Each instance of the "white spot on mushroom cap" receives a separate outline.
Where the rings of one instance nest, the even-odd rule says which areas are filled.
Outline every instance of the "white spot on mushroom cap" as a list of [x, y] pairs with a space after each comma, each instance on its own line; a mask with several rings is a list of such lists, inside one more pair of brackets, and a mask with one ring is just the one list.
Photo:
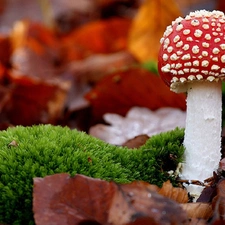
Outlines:
[[179, 79], [177, 77], [173, 77], [171, 81], [171, 83], [175, 82], [174, 83], [178, 81]]
[[225, 55], [222, 55], [221, 58], [221, 62], [224, 63], [225, 63]]
[[168, 55], [164, 53], [163, 56], [163, 60], [166, 61], [168, 60], [169, 56]]
[[170, 72], [174, 75], [177, 75], [177, 70], [172, 69]]
[[[221, 28], [218, 27], [216, 30], [217, 32], [221, 32]], [[220, 24], [217, 24], [217, 26], [220, 26]]]
[[209, 71], [208, 73], [208, 70], [203, 70], [200, 72], [206, 75], [208, 75]]
[[178, 35], [176, 35], [173, 40], [174, 43], [178, 42], [180, 40], [180, 36]]
[[176, 47], [181, 47], [183, 45], [183, 41], [179, 41], [178, 43], [177, 41]]
[[170, 45], [167, 49], [167, 52], [170, 53], [173, 51], [173, 47], [171, 46]]
[[193, 60], [193, 66], [199, 66], [199, 60], [195, 60], [194, 62]]
[[209, 23], [209, 20], [207, 18], [203, 17], [202, 20], [203, 22], [208, 23]]
[[197, 76], [196, 74], [196, 78], [199, 80], [202, 80], [203, 78], [203, 76], [199, 74]]
[[171, 25], [170, 26], [169, 25], [164, 33], [164, 34], [167, 38], [173, 31], [173, 29]]
[[213, 52], [212, 50], [213, 54], [218, 54], [220, 52], [219, 48], [218, 49], [217, 47], [213, 48]]
[[208, 24], [204, 24], [202, 25], [203, 29], [209, 29], [209, 25]]
[[207, 67], [209, 65], [209, 61], [207, 60], [203, 60], [201, 63], [202, 68], [203, 67]]
[[185, 20], [191, 20], [193, 18], [189, 15], [186, 15]]
[[161, 68], [161, 71], [166, 73], [169, 72], [170, 72], [170, 67], [171, 69], [170, 64], [167, 64]]
[[218, 57], [214, 57], [213, 56], [212, 61], [218, 62]]
[[193, 41], [193, 38], [191, 37], [187, 37], [186, 40], [189, 41]]
[[164, 43], [164, 48], [167, 48], [170, 43], [170, 39], [169, 38], [165, 38], [167, 39], [164, 39], [163, 45]]
[[213, 76], [209, 76], [208, 75], [207, 80], [211, 82], [215, 80], [215, 77]]
[[184, 74], [183, 70], [178, 70], [178, 75], [184, 75]]
[[190, 46], [188, 45], [190, 44], [185, 44], [182, 49], [184, 50], [188, 50]]
[[195, 45], [192, 47], [192, 53], [196, 54], [199, 53], [199, 46]]
[[196, 79], [197, 78], [193, 75], [189, 75], [188, 77], [189, 78], [187, 79], [191, 81]]
[[179, 31], [183, 29], [183, 24], [178, 24], [176, 28], [176, 31]]
[[224, 18], [220, 18], [219, 21], [221, 23], [225, 23], [225, 19]]
[[176, 18], [174, 22], [178, 24], [183, 21], [183, 18], [181, 17], [177, 17], [179, 18]]
[[191, 68], [190, 71], [191, 73], [195, 73], [199, 72], [199, 69]]
[[205, 42], [202, 42], [202, 46], [208, 48], [209, 47], [209, 43]]
[[206, 56], [208, 56], [208, 52], [206, 51], [202, 51], [202, 56], [208, 57]]
[[160, 44], [164, 44], [163, 43], [165, 39], [163, 36], [160, 40]]
[[183, 55], [181, 59], [183, 60], [187, 60], [191, 59], [191, 55], [190, 54], [187, 54]]
[[221, 39], [219, 38], [217, 38], [213, 41], [216, 43], [220, 42]]
[[185, 77], [181, 77], [180, 80], [181, 83], [184, 83], [187, 79]]
[[198, 26], [200, 24], [199, 20], [195, 19], [194, 18], [191, 22], [191, 25], [194, 26]]
[[194, 36], [197, 37], [201, 37], [203, 32], [199, 29], [197, 29], [196, 31], [195, 29]]
[[191, 62], [188, 62], [184, 63], [184, 67], [185, 66], [189, 67], [193, 65], [192, 64]]
[[175, 54], [177, 53], [173, 53], [170, 57], [171, 60], [176, 61], [179, 57]]
[[220, 66], [216, 65], [212, 65], [211, 68], [211, 70], [216, 70], [220, 69]]
[[183, 34], [186, 35], [190, 34], [190, 29], [185, 29], [184, 31], [183, 29]]
[[211, 35], [210, 34], [206, 34], [205, 37], [206, 40], [211, 40]]
[[177, 63], [175, 66], [176, 69], [178, 69], [182, 67], [182, 64], [181, 63]]
[[224, 50], [225, 50], [225, 44], [220, 44], [221, 49]]

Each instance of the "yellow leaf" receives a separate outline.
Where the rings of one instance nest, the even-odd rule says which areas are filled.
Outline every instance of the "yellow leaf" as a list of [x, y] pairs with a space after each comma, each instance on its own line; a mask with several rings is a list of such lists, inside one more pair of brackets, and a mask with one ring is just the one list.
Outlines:
[[146, 0], [144, 4], [140, 8], [132, 24], [129, 36], [128, 47], [132, 54], [137, 57], [137, 59], [143, 62], [151, 60], [157, 60], [160, 43], [160, 39], [162, 36], [167, 26], [171, 24], [171, 22], [177, 18], [177, 17], [182, 16], [180, 11], [174, 0]]

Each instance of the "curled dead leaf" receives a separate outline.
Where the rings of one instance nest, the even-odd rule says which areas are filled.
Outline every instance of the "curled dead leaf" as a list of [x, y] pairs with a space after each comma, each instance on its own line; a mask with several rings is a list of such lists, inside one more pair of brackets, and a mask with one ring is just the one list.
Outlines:
[[186, 190], [182, 188], [177, 187], [173, 187], [170, 181], [166, 181], [168, 182], [164, 182], [162, 187], [159, 191], [159, 195], [160, 194], [173, 200], [179, 203], [187, 203], [188, 201], [188, 194]]
[[143, 135], [139, 135], [125, 142], [122, 146], [125, 146], [129, 148], [137, 148], [143, 145], [149, 138], [149, 136], [144, 134]]

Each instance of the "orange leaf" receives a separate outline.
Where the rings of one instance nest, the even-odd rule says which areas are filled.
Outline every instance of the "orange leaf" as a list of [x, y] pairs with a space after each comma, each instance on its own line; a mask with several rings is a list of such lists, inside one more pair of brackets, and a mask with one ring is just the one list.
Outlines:
[[37, 23], [33, 23], [26, 21], [19, 21], [14, 24], [13, 30], [11, 34], [11, 38], [13, 49], [14, 51], [18, 48], [25, 47], [27, 47], [31, 49], [37, 54], [41, 55], [47, 52], [54, 54], [59, 50], [59, 43], [56, 37], [52, 31], [44, 26]]
[[179, 203], [187, 203], [188, 201], [189, 200], [187, 191], [185, 189], [173, 187], [170, 181], [166, 181], [168, 182], [164, 182], [162, 187], [159, 191], [160, 194], [173, 200]]
[[94, 53], [111, 53], [126, 49], [128, 32], [130, 27], [131, 19], [115, 18], [107, 20], [103, 21], [98, 21], [89, 23], [83, 26], [66, 36], [62, 38], [63, 47], [62, 48], [63, 54], [62, 58], [66, 61], [70, 61], [84, 58]]
[[166, 28], [176, 17], [181, 16], [181, 13], [176, 4], [174, 0], [146, 0], [142, 6], [141, 6], [137, 15], [133, 22], [131, 27], [131, 31], [129, 37], [128, 47], [131, 52], [141, 61], [157, 60], [158, 56], [158, 53], [160, 45], [160, 40]]
[[118, 72], [110, 75], [104, 78], [97, 84], [95, 88], [90, 91], [85, 97], [90, 101], [93, 111], [93, 115], [96, 120], [101, 120], [103, 114], [108, 113], [106, 112], [116, 113], [124, 116], [131, 107], [135, 106], [146, 107], [152, 110], [155, 110], [162, 107], [175, 107], [180, 109], [185, 110], [186, 106], [185, 99], [185, 95], [172, 92], [169, 89], [158, 76], [140, 68], [131, 68], [122, 72]]

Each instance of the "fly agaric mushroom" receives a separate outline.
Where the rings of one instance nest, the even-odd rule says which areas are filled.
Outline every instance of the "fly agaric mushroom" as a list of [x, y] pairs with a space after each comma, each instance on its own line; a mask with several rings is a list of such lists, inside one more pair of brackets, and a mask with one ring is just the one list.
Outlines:
[[[185, 154], [181, 174], [181, 179], [194, 180], [198, 180], [202, 182], [213, 175], [213, 171], [217, 170], [221, 156], [221, 123], [222, 101], [222, 92], [221, 83], [225, 76], [225, 17], [224, 13], [216, 10], [211, 12], [204, 10], [200, 10], [191, 13], [184, 18], [179, 17], [168, 26], [161, 40], [161, 44], [158, 61], [158, 67], [161, 77], [171, 90], [178, 93], [183, 92], [187, 92], [187, 107], [186, 124], [184, 140]], [[186, 188], [191, 192], [195, 190], [200, 194], [202, 189], [197, 188], [194, 184]]]

